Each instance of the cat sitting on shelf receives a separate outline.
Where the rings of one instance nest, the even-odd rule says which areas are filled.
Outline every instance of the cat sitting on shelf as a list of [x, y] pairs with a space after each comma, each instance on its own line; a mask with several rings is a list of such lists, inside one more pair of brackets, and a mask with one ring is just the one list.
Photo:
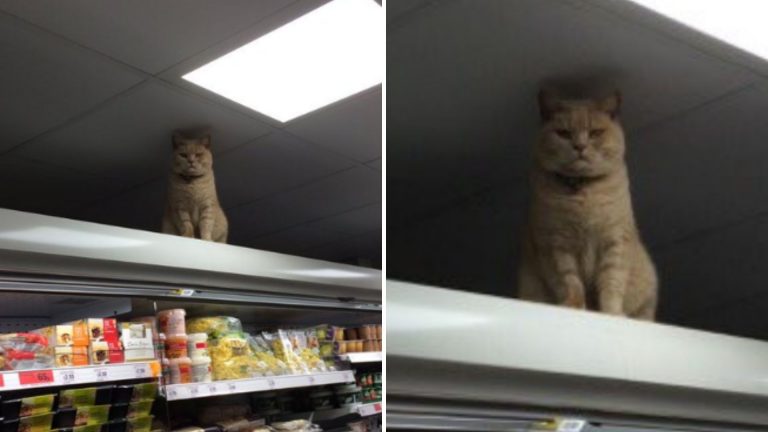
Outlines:
[[524, 237], [519, 278], [519, 298], [647, 320], [655, 320], [657, 301], [657, 275], [650, 257], [640, 238], [633, 212], [626, 166], [624, 133], [617, 117], [620, 105], [619, 93], [597, 100], [563, 100], [543, 90], [539, 96], [542, 125], [539, 138], [533, 150], [534, 161], [530, 179], [533, 192], [528, 224]]
[[211, 139], [210, 134], [190, 135], [175, 131], [173, 135], [173, 159], [171, 173], [169, 179], [168, 200], [162, 223], [162, 232], [181, 236], [226, 243], [228, 234], [228, 222], [217, 196], [213, 170], [213, 157], [211, 151]]

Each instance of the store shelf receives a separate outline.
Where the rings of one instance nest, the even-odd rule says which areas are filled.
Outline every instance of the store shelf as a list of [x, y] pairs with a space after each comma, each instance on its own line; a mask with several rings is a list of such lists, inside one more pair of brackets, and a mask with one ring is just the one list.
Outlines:
[[363, 352], [359, 353], [351, 353], [339, 356], [342, 360], [351, 362], [352, 363], [360, 363], [381, 362], [383, 358], [382, 352]]
[[337, 371], [304, 375], [291, 375], [253, 378], [249, 379], [221, 381], [210, 383], [176, 384], [165, 386], [166, 398], [170, 401], [236, 394], [295, 388], [354, 382], [354, 373], [350, 371]]
[[129, 363], [82, 367], [0, 372], [0, 392], [24, 389], [109, 382], [158, 377], [159, 373], [159, 364], [155, 362], [143, 362], [141, 363]]
[[383, 407], [382, 402], [377, 402], [375, 403], [362, 404], [357, 407], [357, 411], [359, 415], [365, 417], [383, 413], [382, 412]]

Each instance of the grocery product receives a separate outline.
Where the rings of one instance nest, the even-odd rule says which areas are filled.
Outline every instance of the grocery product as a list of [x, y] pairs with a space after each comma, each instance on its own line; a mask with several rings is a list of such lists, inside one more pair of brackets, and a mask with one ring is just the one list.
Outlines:
[[248, 335], [247, 339], [252, 352], [256, 358], [257, 362], [256, 366], [255, 375], [268, 376], [287, 374], [291, 372], [284, 361], [278, 359], [263, 335]]
[[208, 335], [205, 333], [189, 333], [188, 336], [188, 348], [189, 356], [194, 358], [195, 357], [202, 356], [209, 357], [208, 344]]
[[158, 324], [162, 333], [166, 334], [166, 336], [175, 335], [186, 334], [185, 317], [186, 313], [184, 309], [172, 309], [158, 312], [157, 316], [158, 318]]
[[33, 333], [12, 333], [0, 335], [0, 347], [5, 351], [31, 352], [34, 353], [42, 351], [49, 346], [47, 338], [39, 334]]
[[55, 366], [57, 367], [84, 366], [89, 364], [88, 353], [88, 347], [68, 346], [57, 346], [54, 348]]
[[4, 358], [4, 366], [6, 370], [17, 370], [40, 369], [53, 367], [54, 363], [54, 359], [53, 356], [48, 354], [44, 351], [37, 352], [29, 351], [19, 351], [12, 349], [5, 349]]
[[167, 359], [175, 359], [185, 357], [189, 357], [188, 352], [188, 338], [186, 334], [170, 334], [166, 335], [165, 350]]
[[190, 357], [182, 357], [168, 360], [169, 378], [169, 384], [183, 384], [191, 382], [191, 369], [192, 363]]
[[119, 344], [111, 341], [99, 341], [91, 343], [89, 351], [90, 363], [95, 365], [100, 364], [106, 364], [123, 363], [125, 360], [124, 353]]
[[152, 408], [153, 402], [152, 400], [140, 400], [142, 401], [134, 402], [129, 404], [127, 412], [126, 417], [130, 419], [144, 417], [149, 416]]
[[221, 316], [216, 316], [214, 317], [201, 317], [188, 320], [186, 329], [188, 333], [206, 333], [211, 338], [218, 338], [230, 333], [241, 333], [243, 330], [242, 325], [239, 319], [233, 317]]
[[212, 373], [211, 358], [207, 356], [195, 356], [191, 358], [191, 382], [196, 382], [201, 383], [213, 381]]
[[128, 430], [131, 432], [150, 432], [154, 416], [148, 415], [149, 416], [144, 416], [132, 418], [128, 418]]
[[72, 389], [64, 389], [59, 392], [58, 407], [63, 408], [92, 405], [103, 405], [108, 404], [112, 401], [113, 386], [105, 386], [103, 387], [96, 387]]
[[145, 383], [137, 384], [133, 385], [133, 390], [131, 400], [132, 402], [136, 402], [142, 400], [153, 400], [156, 398], [158, 391], [158, 385], [155, 381], [150, 383]]
[[44, 414], [52, 411], [55, 396], [53, 394], [45, 395], [2, 401], [1, 417], [7, 420]]
[[53, 413], [48, 413], [17, 419], [3, 421], [3, 430], [23, 432], [47, 432], [50, 430], [53, 419]]
[[125, 359], [127, 361], [131, 361], [150, 360], [155, 358], [155, 350], [157, 342], [154, 338], [154, 332], [150, 324], [140, 322], [120, 323], [121, 333], [121, 342], [123, 346]]
[[73, 346], [73, 325], [69, 324], [55, 326], [56, 340], [56, 346]]
[[252, 355], [248, 342], [242, 334], [238, 333], [232, 333], [213, 340], [209, 348], [212, 364], [213, 376], [214, 380], [222, 380], [246, 378], [253, 376], [254, 371], [257, 367], [257, 362], [256, 357]]

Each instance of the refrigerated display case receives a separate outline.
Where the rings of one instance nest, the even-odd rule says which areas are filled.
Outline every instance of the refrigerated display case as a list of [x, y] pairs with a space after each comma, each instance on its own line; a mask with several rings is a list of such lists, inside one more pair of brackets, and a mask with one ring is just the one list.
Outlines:
[[[379, 271], [190, 239], [0, 209], [0, 334], [47, 334], [56, 339], [57, 326], [69, 329], [74, 321], [92, 318], [103, 325], [94, 327], [87, 350], [88, 365], [59, 367], [46, 356], [45, 362], [5, 364], [0, 370], [0, 403], [51, 394], [55, 400], [38, 424], [22, 424], [19, 415], [3, 415], [3, 430], [91, 430], [114, 431], [172, 430], [195, 427], [201, 430], [242, 431], [258, 430], [258, 424], [305, 419], [320, 425], [325, 430], [348, 430], [347, 424], [364, 421], [380, 425], [381, 401], [364, 400], [345, 387], [354, 387], [362, 374], [382, 368], [376, 328], [381, 326], [381, 275]], [[128, 359], [128, 334], [135, 338], [131, 325], [169, 309], [187, 319], [171, 334], [153, 334], [148, 355]], [[264, 352], [283, 347], [287, 356], [308, 367], [269, 369], [265, 366], [244, 367], [239, 363], [226, 363], [236, 374], [216, 376], [215, 347], [226, 350], [227, 361], [240, 354], [248, 366], [264, 360], [256, 355], [256, 339], [279, 335]], [[239, 326], [215, 335], [188, 332], [191, 317], [229, 318]], [[119, 348], [107, 347], [96, 365], [96, 340], [108, 332], [102, 318], [114, 319], [121, 331]], [[79, 392], [100, 392], [99, 403], [90, 401], [83, 407], [61, 405], [65, 389], [94, 389]], [[361, 335], [359, 352], [357, 341], [349, 341], [350, 352], [340, 352], [338, 346], [345, 345], [344, 333], [332, 341], [330, 332], [318, 333], [322, 325], [338, 326]], [[118, 397], [124, 389], [156, 382], [157, 392], [139, 398], [137, 407]], [[176, 379], [173, 370], [188, 367], [192, 378]], [[193, 373], [196, 364], [208, 369], [210, 375]], [[194, 349], [206, 350], [201, 361], [191, 355]], [[153, 326], [170, 329], [172, 324], [151, 320]], [[319, 394], [328, 394], [324, 404], [313, 404]], [[227, 336], [239, 344], [221, 348]], [[328, 344], [320, 359], [320, 344]], [[355, 395], [341, 400], [345, 390]], [[148, 415], [133, 415], [139, 408]]]
[[394, 430], [533, 431], [537, 430], [634, 432], [649, 431], [755, 431], [768, 429], [768, 361], [768, 344], [759, 341], [509, 299], [394, 281], [387, 281], [388, 372], [387, 379], [387, 428]]

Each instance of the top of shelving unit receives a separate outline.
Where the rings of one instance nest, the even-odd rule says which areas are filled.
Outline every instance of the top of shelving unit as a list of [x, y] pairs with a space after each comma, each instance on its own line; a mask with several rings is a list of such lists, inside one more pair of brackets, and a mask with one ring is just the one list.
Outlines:
[[407, 398], [440, 394], [442, 399], [489, 401], [514, 405], [567, 408], [602, 412], [751, 424], [768, 425], [768, 414], [761, 407], [768, 403], [768, 343], [706, 332], [478, 294], [389, 281], [387, 285], [388, 382], [387, 392], [392, 409], [392, 395]]
[[[120, 287], [132, 283], [147, 289], [158, 286], [167, 291], [169, 286], [177, 288], [204, 288], [197, 292], [215, 289], [253, 293], [265, 297], [289, 297], [322, 300], [351, 307], [381, 303], [382, 273], [376, 270], [185, 238], [181, 237], [9, 210], [0, 209], [0, 259], [3, 263], [3, 280], [17, 287], [24, 281], [56, 278], [57, 285], [73, 284], [73, 292], [81, 291], [90, 282], [104, 289], [110, 286], [103, 281], [111, 281], [116, 295], [120, 295]], [[137, 293], [134, 286], [122, 293]], [[185, 291], [179, 290], [178, 295], [184, 295]]]
[[364, 363], [381, 362], [383, 358], [382, 352], [361, 352], [359, 353], [352, 353], [341, 355], [340, 358], [351, 363]]

